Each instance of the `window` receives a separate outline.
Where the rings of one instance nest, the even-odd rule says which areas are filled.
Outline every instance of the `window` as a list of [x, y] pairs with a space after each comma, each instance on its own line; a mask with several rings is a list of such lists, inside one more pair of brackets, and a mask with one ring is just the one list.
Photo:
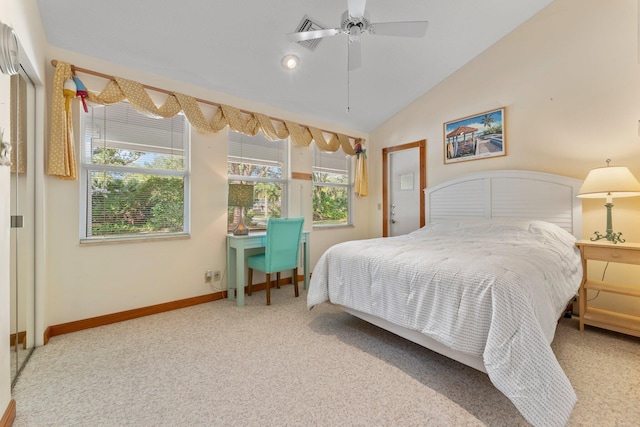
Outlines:
[[350, 156], [346, 156], [341, 149], [335, 152], [322, 152], [314, 145], [313, 186], [313, 226], [322, 226], [351, 225], [351, 200], [352, 194], [351, 161]]
[[[286, 210], [288, 150], [288, 140], [270, 141], [260, 133], [252, 137], [230, 130], [228, 140], [228, 183], [241, 183], [254, 185], [254, 200], [253, 207], [245, 210], [244, 217], [246, 226], [252, 229], [266, 229], [267, 219], [271, 217], [280, 218]], [[228, 230], [231, 231], [239, 219], [241, 208], [228, 206]]]
[[154, 237], [188, 233], [189, 157], [189, 127], [183, 115], [177, 115], [169, 119], [151, 118], [136, 112], [127, 102], [107, 106], [97, 105], [89, 107], [89, 112], [81, 117], [83, 144], [81, 158], [81, 240], [95, 239]]

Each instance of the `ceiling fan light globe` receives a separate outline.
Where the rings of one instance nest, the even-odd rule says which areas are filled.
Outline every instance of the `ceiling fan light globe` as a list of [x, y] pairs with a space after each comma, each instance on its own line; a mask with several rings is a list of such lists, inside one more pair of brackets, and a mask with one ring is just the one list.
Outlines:
[[350, 29], [349, 36], [349, 40], [350, 42], [359, 41], [360, 39], [360, 37], [361, 31], [359, 26], [354, 26]]

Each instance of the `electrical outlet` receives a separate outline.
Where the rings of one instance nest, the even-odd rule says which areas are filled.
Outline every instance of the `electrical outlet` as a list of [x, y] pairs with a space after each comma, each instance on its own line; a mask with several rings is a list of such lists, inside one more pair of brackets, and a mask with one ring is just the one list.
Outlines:
[[212, 277], [212, 272], [211, 270], [207, 270], [205, 273], [205, 283], [211, 283]]
[[221, 272], [219, 271], [215, 271], [213, 274], [213, 278], [214, 282], [217, 282], [221, 280]]

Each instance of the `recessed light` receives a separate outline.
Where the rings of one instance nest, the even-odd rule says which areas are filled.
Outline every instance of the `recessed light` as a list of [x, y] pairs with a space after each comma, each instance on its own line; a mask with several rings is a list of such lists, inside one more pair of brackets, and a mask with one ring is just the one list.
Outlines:
[[299, 62], [299, 58], [295, 55], [285, 55], [282, 60], [281, 63], [283, 67], [284, 68], [288, 70], [292, 70], [296, 68], [298, 66]]

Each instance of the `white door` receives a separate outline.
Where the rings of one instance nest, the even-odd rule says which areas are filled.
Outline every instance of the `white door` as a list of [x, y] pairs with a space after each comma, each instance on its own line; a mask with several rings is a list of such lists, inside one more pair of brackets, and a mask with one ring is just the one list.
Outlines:
[[417, 147], [389, 153], [388, 163], [389, 167], [389, 181], [388, 185], [389, 195], [388, 217], [389, 221], [389, 236], [396, 236], [406, 234], [420, 228], [420, 149]]

